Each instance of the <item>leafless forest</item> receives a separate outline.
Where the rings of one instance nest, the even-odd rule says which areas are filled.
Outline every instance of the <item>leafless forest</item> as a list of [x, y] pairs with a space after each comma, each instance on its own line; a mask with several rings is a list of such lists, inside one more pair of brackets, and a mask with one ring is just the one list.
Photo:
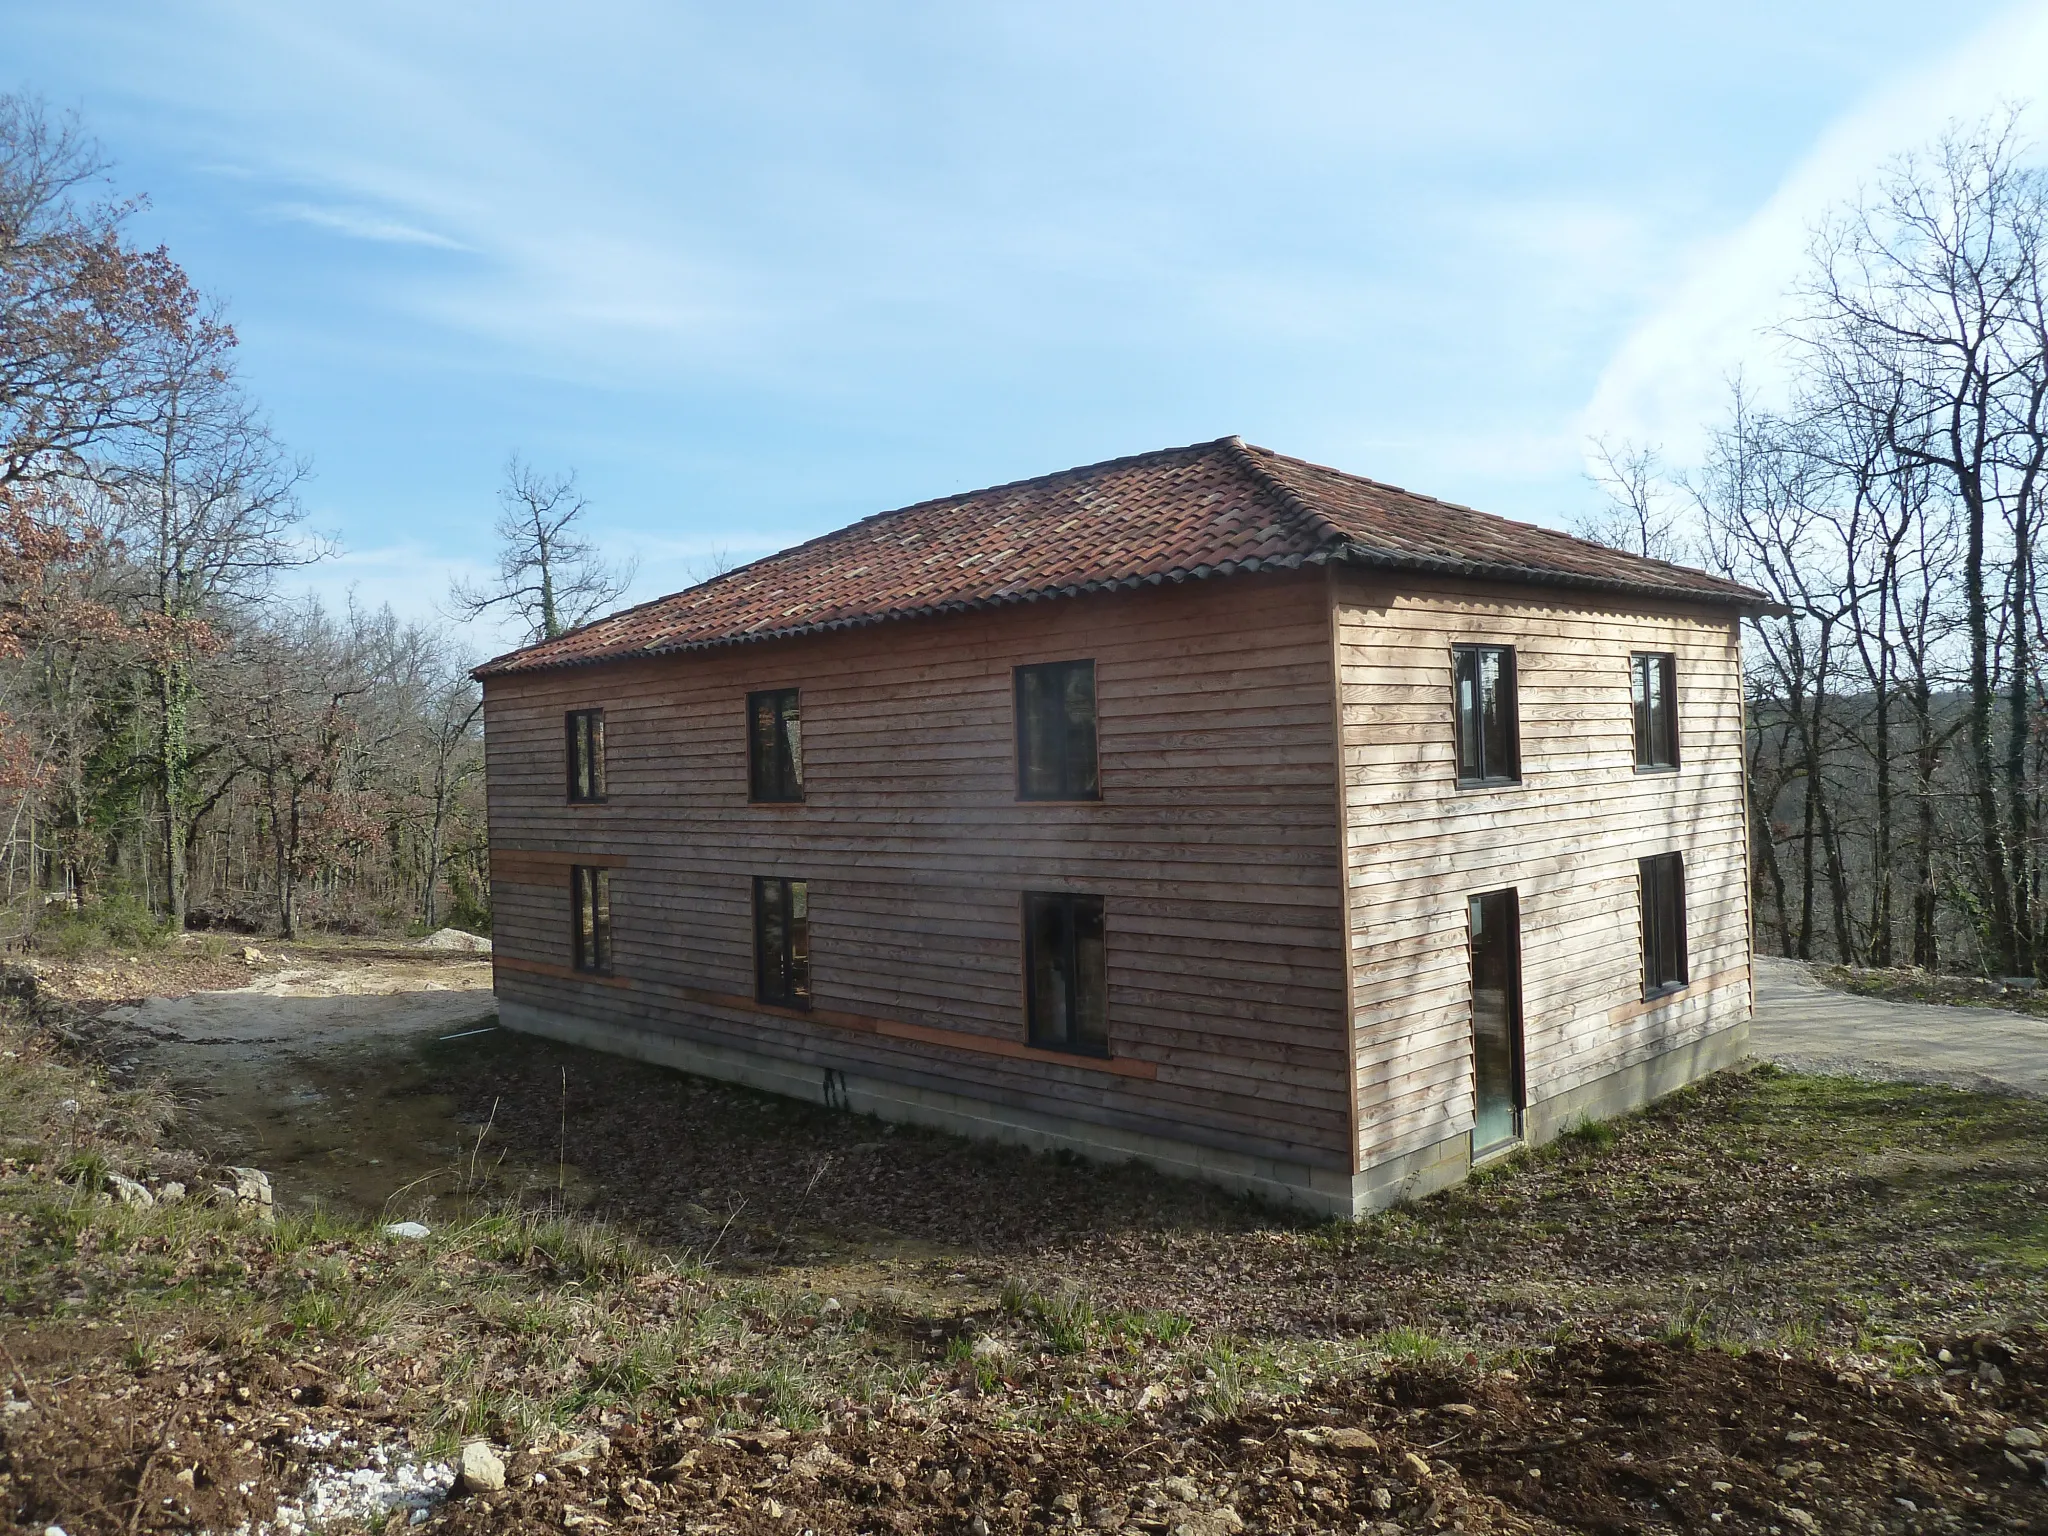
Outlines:
[[1756, 918], [1760, 947], [1805, 957], [2032, 976], [2048, 958], [2043, 886], [2044, 648], [2040, 553], [2048, 448], [2048, 183], [2032, 166], [2017, 114], [2007, 114], [1885, 168], [1862, 198], [1814, 231], [1806, 275], [1778, 339], [1791, 384], [1770, 402], [1739, 380], [1700, 472], [1663, 476], [1653, 450], [1608, 446], [1600, 460], [1613, 511], [1585, 532], [1652, 553], [1694, 559], [1766, 589], [1786, 611], [1750, 625], [1747, 646]]
[[114, 191], [93, 142], [76, 126], [28, 99], [0, 97], [0, 707], [0, 863], [10, 939], [99, 913], [118, 933], [190, 925], [295, 934], [308, 925], [364, 932], [489, 920], [477, 692], [445, 634], [374, 609], [336, 612], [284, 594], [288, 573], [329, 553], [305, 525], [299, 493], [307, 468], [277, 439], [236, 375], [236, 337], [224, 317], [165, 251], [138, 248], [128, 232], [135, 206]]

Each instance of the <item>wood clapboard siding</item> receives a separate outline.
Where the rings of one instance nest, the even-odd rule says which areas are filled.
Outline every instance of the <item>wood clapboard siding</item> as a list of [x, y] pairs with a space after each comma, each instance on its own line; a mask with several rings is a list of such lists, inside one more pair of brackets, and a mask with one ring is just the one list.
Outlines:
[[[1326, 580], [1319, 574], [1248, 577], [1013, 607], [684, 656], [487, 679], [486, 717], [497, 952], [520, 964], [499, 968], [504, 998], [1219, 1147], [1349, 1170], [1351, 1142], [1336, 795], [1335, 689]], [[1121, 1076], [1086, 1062], [992, 1054], [1023, 1042], [1021, 892], [1066, 889], [1105, 897], [1112, 1054], [1155, 1075]], [[1019, 804], [1015, 798], [1012, 667], [1080, 656], [1098, 664], [1101, 804]], [[758, 874], [808, 879], [816, 1010], [903, 1025], [909, 1039], [752, 1006], [751, 878]], [[795, 807], [747, 804], [744, 699], [754, 689], [800, 687], [807, 801]], [[614, 986], [568, 975], [568, 864], [622, 860], [613, 870]], [[564, 801], [562, 713], [605, 709], [608, 803], [573, 807]], [[929, 1044], [933, 1031], [989, 1050]]]
[[[1537, 1103], [1748, 1017], [1749, 925], [1739, 643], [1736, 618], [1710, 610], [1447, 581], [1380, 578], [1342, 571], [1334, 578], [1359, 1157], [1367, 1165], [1470, 1130], [1473, 1115], [1467, 897], [1513, 886], [1520, 906], [1527, 1099]], [[1513, 645], [1517, 651], [1522, 783], [1460, 791], [1455, 784], [1451, 645], [1463, 642]], [[1685, 855], [1690, 987], [1668, 998], [1642, 1004], [1638, 857], [1675, 850]], [[1681, 767], [1675, 774], [1635, 772], [1628, 655], [1646, 649], [1676, 653]]]

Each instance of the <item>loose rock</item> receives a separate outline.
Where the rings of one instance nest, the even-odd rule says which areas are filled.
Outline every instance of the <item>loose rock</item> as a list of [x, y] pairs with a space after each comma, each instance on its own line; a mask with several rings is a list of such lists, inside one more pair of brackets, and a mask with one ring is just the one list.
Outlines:
[[417, 943], [416, 947], [427, 950], [488, 954], [492, 952], [492, 941], [488, 938], [453, 928], [442, 928]]
[[458, 1471], [461, 1488], [470, 1493], [493, 1492], [505, 1488], [505, 1465], [489, 1444], [479, 1441], [464, 1444], [461, 1452]]
[[140, 1182], [119, 1173], [109, 1173], [106, 1177], [107, 1188], [121, 1204], [147, 1208], [156, 1205], [156, 1197]]
[[225, 1170], [234, 1180], [231, 1196], [238, 1213], [266, 1224], [274, 1222], [274, 1198], [271, 1183], [266, 1173], [256, 1168], [231, 1166]]

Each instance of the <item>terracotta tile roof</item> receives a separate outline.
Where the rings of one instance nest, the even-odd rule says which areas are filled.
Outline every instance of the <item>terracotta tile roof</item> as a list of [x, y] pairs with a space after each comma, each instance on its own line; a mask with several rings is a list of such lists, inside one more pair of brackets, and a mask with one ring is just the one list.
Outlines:
[[1234, 437], [1120, 459], [881, 513], [702, 583], [487, 662], [476, 673], [485, 676], [708, 648], [991, 605], [1329, 562], [1687, 599], [1748, 610], [1769, 606], [1763, 593], [1698, 571], [1631, 555], [1253, 447]]

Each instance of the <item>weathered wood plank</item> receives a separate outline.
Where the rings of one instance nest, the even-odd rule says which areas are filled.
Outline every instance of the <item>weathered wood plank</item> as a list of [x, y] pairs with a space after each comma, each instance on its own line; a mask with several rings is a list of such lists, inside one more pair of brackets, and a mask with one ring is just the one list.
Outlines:
[[[1739, 653], [1732, 619], [1698, 608], [1589, 601], [1586, 595], [1519, 593], [1459, 581], [1386, 583], [1347, 574], [1339, 578], [1340, 760], [1350, 853], [1346, 870], [1361, 1159], [1370, 1161], [1460, 1133], [1471, 1124], [1470, 980], [1464, 896], [1487, 889], [1516, 888], [1522, 928], [1525, 1067], [1532, 1097], [1560, 1092], [1741, 1018], [1747, 990], [1724, 985], [1731, 966], [1747, 977], [1747, 899]], [[1491, 641], [1516, 647], [1523, 783], [1506, 789], [1459, 790], [1454, 781], [1451, 645]], [[1637, 856], [1675, 849], [1686, 854], [1689, 939], [1696, 982], [1681, 995], [1642, 1004]], [[1678, 659], [1681, 769], [1673, 774], [1635, 774], [1628, 655], [1635, 650], [1672, 651]]]

